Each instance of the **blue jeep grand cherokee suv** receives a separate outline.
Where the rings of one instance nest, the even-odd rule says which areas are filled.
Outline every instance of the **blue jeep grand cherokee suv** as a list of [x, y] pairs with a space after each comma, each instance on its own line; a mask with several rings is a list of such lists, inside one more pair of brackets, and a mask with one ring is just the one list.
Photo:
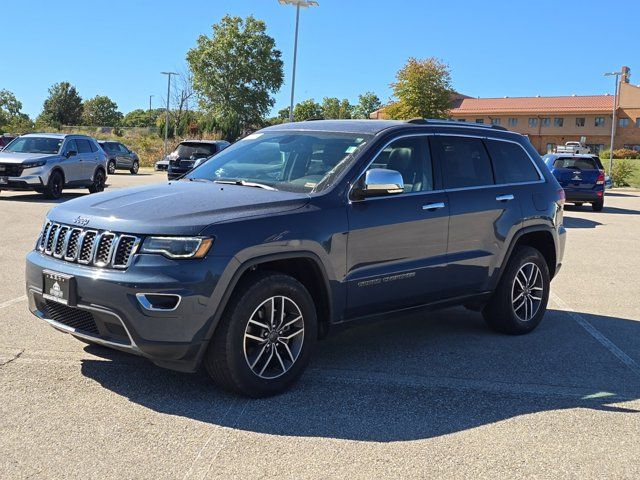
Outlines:
[[442, 121], [313, 121], [268, 127], [243, 139], [177, 181], [77, 198], [50, 210], [35, 248], [27, 257], [27, 289], [31, 311], [54, 327], [87, 341], [139, 354], [161, 366], [191, 372], [203, 364], [215, 382], [223, 388], [253, 397], [283, 392], [303, 373], [319, 337], [353, 320], [372, 319], [403, 310], [461, 305], [481, 311], [491, 328], [510, 334], [530, 333], [541, 321], [546, 309], [551, 279], [559, 269], [566, 235], [562, 223], [564, 192], [525, 137], [500, 128]]

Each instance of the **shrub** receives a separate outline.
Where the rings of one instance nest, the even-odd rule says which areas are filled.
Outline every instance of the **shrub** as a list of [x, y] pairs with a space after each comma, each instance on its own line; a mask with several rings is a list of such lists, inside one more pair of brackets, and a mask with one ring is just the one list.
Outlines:
[[623, 148], [621, 149], [615, 149], [613, 153], [614, 153], [614, 158], [621, 159], [629, 158], [633, 159], [638, 158], [638, 152], [634, 150], [630, 149]]
[[[614, 163], [612, 175], [611, 176], [614, 186], [628, 186], [631, 178], [633, 174], [634, 168], [633, 163], [625, 159]], [[614, 153], [615, 156], [615, 150]]]

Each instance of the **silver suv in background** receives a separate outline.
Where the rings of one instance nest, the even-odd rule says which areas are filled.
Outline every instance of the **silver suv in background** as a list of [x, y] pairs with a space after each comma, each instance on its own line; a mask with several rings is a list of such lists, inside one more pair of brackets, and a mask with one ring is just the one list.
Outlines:
[[139, 158], [137, 154], [120, 142], [116, 141], [100, 141], [98, 142], [107, 155], [107, 170], [109, 175], [114, 174], [117, 169], [124, 170], [128, 170], [132, 174], [137, 174], [139, 170]]
[[57, 199], [61, 196], [64, 188], [88, 188], [91, 193], [103, 192], [107, 176], [106, 170], [107, 156], [95, 139], [84, 135], [39, 133], [20, 136], [7, 145], [0, 153], [0, 190], [33, 190], [44, 194], [49, 198]]

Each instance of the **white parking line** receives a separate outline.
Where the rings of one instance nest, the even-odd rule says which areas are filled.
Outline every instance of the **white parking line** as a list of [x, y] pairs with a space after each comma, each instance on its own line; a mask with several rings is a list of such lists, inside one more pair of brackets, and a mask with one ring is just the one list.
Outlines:
[[637, 375], [640, 377], [640, 365], [617, 346], [595, 327], [583, 316], [580, 313], [576, 312], [563, 301], [559, 296], [551, 292], [550, 297], [558, 306], [564, 310], [584, 329], [601, 344]]
[[19, 303], [27, 299], [27, 295], [23, 295], [23, 296], [6, 301], [2, 303], [0, 303], [0, 309]]

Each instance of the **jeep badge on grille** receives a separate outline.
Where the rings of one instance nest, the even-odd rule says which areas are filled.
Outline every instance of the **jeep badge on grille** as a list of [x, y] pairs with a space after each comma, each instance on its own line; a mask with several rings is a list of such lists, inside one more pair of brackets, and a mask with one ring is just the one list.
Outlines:
[[73, 221], [73, 223], [78, 225], [85, 226], [89, 223], [90, 220], [87, 218], [81, 216], [77, 216]]

